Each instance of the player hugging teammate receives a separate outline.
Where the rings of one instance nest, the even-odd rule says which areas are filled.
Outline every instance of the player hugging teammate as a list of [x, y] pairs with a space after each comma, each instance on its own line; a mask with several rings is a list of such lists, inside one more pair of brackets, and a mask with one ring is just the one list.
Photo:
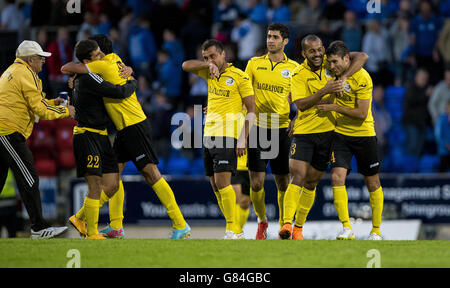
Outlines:
[[[362, 174], [370, 194], [373, 227], [368, 239], [381, 240], [380, 228], [383, 205], [383, 194], [378, 174], [381, 165], [377, 152], [373, 118], [371, 112], [372, 91], [373, 87], [370, 75], [362, 68], [369, 57], [363, 52], [349, 52], [343, 41], [335, 41], [325, 50], [320, 38], [310, 34], [302, 40], [302, 56], [306, 59], [301, 65], [285, 56], [284, 49], [289, 40], [289, 29], [283, 24], [276, 23], [269, 25], [266, 36], [267, 54], [250, 59], [244, 72], [225, 62], [225, 53], [222, 43], [215, 40], [207, 40], [202, 47], [204, 61], [190, 60], [183, 63], [183, 70], [202, 76], [208, 83], [208, 100], [204, 147], [205, 170], [226, 220], [225, 239], [243, 239], [242, 228], [243, 222], [236, 211], [236, 198], [230, 177], [236, 173], [237, 159], [248, 151], [247, 165], [250, 182], [250, 195], [258, 220], [256, 239], [266, 239], [268, 224], [265, 212], [265, 198], [264, 183], [266, 166], [270, 162], [278, 192], [280, 239], [303, 240], [302, 229], [315, 198], [316, 187], [330, 163], [334, 202], [343, 230], [336, 239], [356, 239], [349, 221], [347, 193], [345, 187], [345, 178], [351, 168], [350, 161], [354, 155], [357, 161], [358, 172]], [[230, 124], [224, 114], [241, 112], [243, 103], [248, 112], [245, 122], [239, 129], [224, 129]], [[289, 120], [290, 100], [297, 106], [297, 114], [293, 120]], [[254, 126], [251, 116], [256, 113], [256, 121]], [[261, 143], [264, 134], [269, 143]], [[273, 150], [278, 151], [273, 155], [265, 153]], [[248, 180], [242, 177], [243, 187]], [[227, 138], [232, 146], [225, 145]]]

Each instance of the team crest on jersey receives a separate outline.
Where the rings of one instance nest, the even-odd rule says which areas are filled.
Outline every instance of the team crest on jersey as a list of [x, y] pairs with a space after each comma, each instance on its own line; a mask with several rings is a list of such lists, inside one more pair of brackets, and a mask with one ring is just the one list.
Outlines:
[[226, 79], [226, 83], [229, 87], [230, 86], [234, 84], [234, 79], [230, 77]]
[[288, 78], [291, 74], [291, 73], [288, 69], [284, 69], [281, 71], [281, 75], [285, 78]]
[[347, 92], [348, 92], [352, 89], [351, 88], [348, 82], [346, 82], [344, 86], [344, 90]]
[[332, 77], [332, 74], [330, 70], [329, 69], [325, 69], [325, 76], [328, 77]]

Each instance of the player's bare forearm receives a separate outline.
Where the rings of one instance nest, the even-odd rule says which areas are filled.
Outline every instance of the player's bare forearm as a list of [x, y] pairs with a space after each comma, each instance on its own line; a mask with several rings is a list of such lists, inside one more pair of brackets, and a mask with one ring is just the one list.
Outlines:
[[317, 105], [318, 110], [322, 112], [333, 111], [337, 112], [338, 113], [349, 117], [363, 120], [367, 118], [369, 108], [366, 102], [367, 101], [358, 101], [358, 102], [355, 108], [350, 108], [346, 107], [336, 104], [321, 104]]
[[187, 72], [194, 73], [202, 70], [209, 69], [209, 67], [208, 63], [203, 61], [197, 60], [186, 60], [188, 61], [184, 61], [182, 65], [182, 69]]
[[85, 74], [90, 73], [85, 65], [86, 64], [81, 63], [69, 62], [61, 67], [61, 73], [68, 75], [81, 74]]
[[350, 58], [351, 62], [349, 68], [345, 71], [341, 77], [346, 79], [361, 69], [365, 64], [369, 58], [369, 57], [366, 53], [362, 52], [350, 52]]
[[298, 99], [295, 101], [294, 102], [298, 109], [302, 112], [303, 112], [316, 105], [322, 98], [325, 95], [321, 89], [312, 95], [305, 98], [299, 99]]

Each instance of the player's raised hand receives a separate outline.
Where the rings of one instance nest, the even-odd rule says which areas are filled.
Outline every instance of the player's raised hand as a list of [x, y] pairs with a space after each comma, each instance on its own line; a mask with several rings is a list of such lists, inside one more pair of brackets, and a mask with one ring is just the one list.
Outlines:
[[210, 75], [212, 79], [217, 78], [220, 76], [219, 68], [213, 63], [210, 63], [208, 64], [209, 68]]

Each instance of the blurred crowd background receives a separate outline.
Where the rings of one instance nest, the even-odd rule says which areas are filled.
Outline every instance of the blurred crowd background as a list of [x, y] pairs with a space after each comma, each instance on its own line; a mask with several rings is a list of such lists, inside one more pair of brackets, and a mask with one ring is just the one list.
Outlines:
[[[373, 78], [374, 85], [372, 106], [380, 151], [383, 158], [382, 173], [413, 173], [447, 172], [450, 167], [450, 0], [437, 1], [405, 0], [380, 0], [380, 12], [369, 13], [365, 0], [173, 0], [81, 0], [81, 13], [67, 13], [67, 0], [44, 0], [26, 1], [0, 0], [0, 73], [12, 63], [17, 45], [24, 39], [32, 39], [40, 43], [44, 50], [52, 53], [40, 75], [44, 89], [50, 99], [58, 96], [59, 91], [67, 91], [67, 76], [61, 74], [60, 67], [70, 61], [76, 61], [73, 51], [76, 42], [98, 33], [108, 34], [113, 42], [114, 50], [128, 66], [133, 68], [139, 83], [136, 94], [152, 124], [152, 133], [162, 172], [171, 175], [204, 176], [201, 149], [176, 149], [171, 144], [171, 132], [178, 127], [171, 125], [172, 116], [179, 111], [194, 117], [194, 105], [206, 105], [207, 87], [205, 80], [182, 71], [181, 64], [186, 59], [201, 58], [200, 44], [206, 39], [214, 38], [226, 43], [227, 60], [243, 70], [250, 57], [265, 54], [265, 35], [267, 25], [274, 22], [285, 23], [291, 30], [290, 41], [285, 50], [287, 57], [302, 63], [300, 39], [311, 32], [322, 38], [325, 47], [333, 40], [343, 40], [352, 51], [363, 51], [370, 57], [365, 67]], [[40, 174], [46, 176], [56, 175], [62, 169], [73, 169], [74, 163], [71, 142], [73, 120], [40, 121], [29, 141]], [[293, 105], [292, 116], [296, 112]]]

